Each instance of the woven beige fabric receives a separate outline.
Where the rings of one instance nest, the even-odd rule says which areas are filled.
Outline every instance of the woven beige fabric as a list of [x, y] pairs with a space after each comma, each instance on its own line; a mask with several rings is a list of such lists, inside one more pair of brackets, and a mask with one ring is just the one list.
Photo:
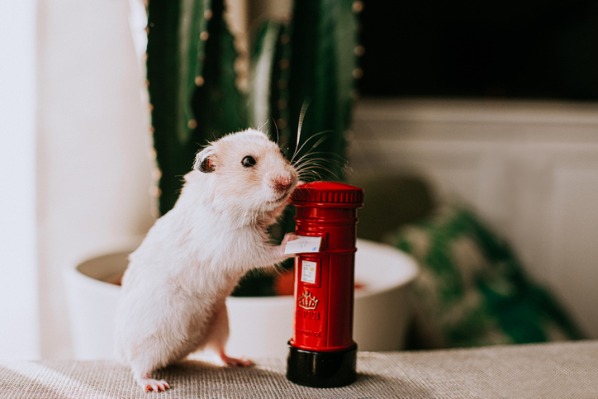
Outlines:
[[358, 381], [347, 387], [331, 389], [320, 389], [301, 387], [288, 382], [284, 375], [286, 366], [284, 359], [266, 359], [259, 361], [257, 367], [249, 369], [236, 369], [215, 367], [202, 363], [189, 361], [163, 370], [159, 375], [171, 383], [172, 389], [163, 393], [144, 393], [134, 382], [127, 368], [112, 361], [54, 361], [28, 362], [0, 361], [0, 399], [54, 399], [71, 398], [75, 399], [176, 398], [232, 398], [282, 398], [286, 399], [325, 398], [485, 398], [568, 398], [598, 399], [598, 340], [572, 343], [495, 347], [478, 349], [423, 352], [360, 353], [358, 359]]

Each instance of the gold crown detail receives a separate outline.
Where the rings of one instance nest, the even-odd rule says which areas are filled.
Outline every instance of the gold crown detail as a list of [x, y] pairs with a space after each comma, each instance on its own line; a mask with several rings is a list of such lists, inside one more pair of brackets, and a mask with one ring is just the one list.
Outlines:
[[306, 310], [312, 310], [316, 309], [319, 300], [308, 291], [304, 291], [298, 301], [298, 306]]

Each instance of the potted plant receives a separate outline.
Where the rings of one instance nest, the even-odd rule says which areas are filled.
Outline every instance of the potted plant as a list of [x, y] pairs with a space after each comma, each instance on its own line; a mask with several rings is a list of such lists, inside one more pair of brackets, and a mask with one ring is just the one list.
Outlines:
[[[149, 1], [148, 7], [147, 77], [156, 161], [160, 170], [158, 186], [160, 215], [169, 211], [176, 201], [182, 182], [182, 176], [189, 171], [194, 156], [200, 146], [227, 133], [244, 129], [250, 126], [261, 127], [275, 137], [288, 158], [297, 164], [304, 172], [301, 178], [306, 181], [317, 179], [342, 179], [345, 155], [346, 135], [351, 119], [352, 106], [355, 98], [355, 79], [359, 74], [356, 61], [359, 50], [357, 40], [358, 24], [356, 15], [359, 9], [352, 0], [330, 1], [320, 0], [294, 1], [291, 22], [269, 21], [263, 23], [254, 36], [251, 54], [251, 67], [247, 74], [247, 88], [243, 82], [243, 74], [235, 69], [239, 53], [235, 47], [235, 39], [227, 27], [224, 0], [193, 0]], [[288, 321], [282, 323], [283, 334], [291, 329], [292, 297], [266, 297], [282, 291], [280, 273], [252, 273], [242, 281], [234, 295], [251, 298], [230, 298], [231, 345], [243, 346], [235, 337], [235, 326], [251, 306], [271, 306], [263, 314], [270, 318], [275, 308]], [[86, 281], [87, 287], [71, 290], [73, 296], [99, 292], [106, 282], [95, 283], [88, 280], [106, 280], [109, 276], [116, 281], [126, 266], [126, 254], [134, 249], [134, 245], [114, 253], [80, 263], [69, 279], [69, 284]], [[106, 346], [96, 340], [84, 345], [91, 331], [103, 328], [88, 321], [86, 327], [72, 329], [77, 353], [80, 357], [92, 357]], [[381, 272], [381, 282], [372, 281], [369, 285], [378, 286], [380, 292], [388, 292], [410, 280], [388, 278], [394, 272], [388, 270]], [[271, 234], [279, 238], [292, 229], [292, 212], [288, 212]], [[415, 268], [397, 253], [385, 263], [405, 263], [408, 277], [414, 274]], [[104, 299], [110, 303], [91, 311], [110, 317], [116, 299]], [[74, 319], [90, 312], [71, 308], [71, 313]], [[252, 325], [261, 327], [264, 342], [271, 342], [255, 317]], [[372, 252], [385, 253], [382, 249], [365, 242], [365, 254], [369, 244]], [[114, 283], [107, 294], [112, 298], [119, 292]], [[391, 286], [383, 284], [384, 280], [397, 283]], [[356, 303], [356, 320], [360, 306]]]

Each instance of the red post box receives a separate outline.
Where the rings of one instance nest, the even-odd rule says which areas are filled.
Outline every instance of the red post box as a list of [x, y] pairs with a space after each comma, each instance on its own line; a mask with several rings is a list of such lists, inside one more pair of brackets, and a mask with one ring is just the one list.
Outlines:
[[356, 235], [357, 209], [363, 206], [363, 189], [349, 185], [333, 182], [313, 182], [297, 187], [292, 195], [291, 200], [296, 209], [296, 234], [300, 236], [321, 237], [319, 252], [301, 253], [295, 257], [295, 284], [294, 288], [295, 306], [294, 331], [289, 343], [290, 349], [287, 366], [287, 378], [297, 384], [316, 387], [331, 387], [347, 385], [356, 380], [356, 368], [357, 346], [352, 337], [354, 289], [354, 267]]

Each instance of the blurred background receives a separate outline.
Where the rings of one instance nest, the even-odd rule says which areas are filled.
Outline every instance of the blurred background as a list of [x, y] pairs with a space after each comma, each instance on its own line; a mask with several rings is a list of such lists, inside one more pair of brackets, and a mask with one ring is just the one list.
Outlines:
[[[550, 1], [422, 2], [402, 1], [355, 1], [362, 15], [359, 95], [349, 147], [351, 175], [358, 179], [381, 173], [416, 176], [427, 185], [437, 201], [464, 201], [483, 216], [497, 233], [507, 238], [519, 255], [528, 273], [555, 293], [589, 337], [598, 338], [597, 291], [598, 211], [598, 58], [598, 7], [594, 1]], [[0, 14], [10, 16], [0, 28], [0, 46], [4, 54], [0, 63], [0, 264], [4, 283], [0, 291], [0, 358], [65, 358], [72, 357], [63, 269], [128, 237], [143, 234], [156, 218], [154, 157], [152, 150], [143, 61], [145, 25], [143, 5], [140, 1], [21, 0], [0, 2]], [[259, 20], [268, 16], [288, 16], [291, 1], [267, 1], [229, 0], [233, 32], [248, 36]]]

